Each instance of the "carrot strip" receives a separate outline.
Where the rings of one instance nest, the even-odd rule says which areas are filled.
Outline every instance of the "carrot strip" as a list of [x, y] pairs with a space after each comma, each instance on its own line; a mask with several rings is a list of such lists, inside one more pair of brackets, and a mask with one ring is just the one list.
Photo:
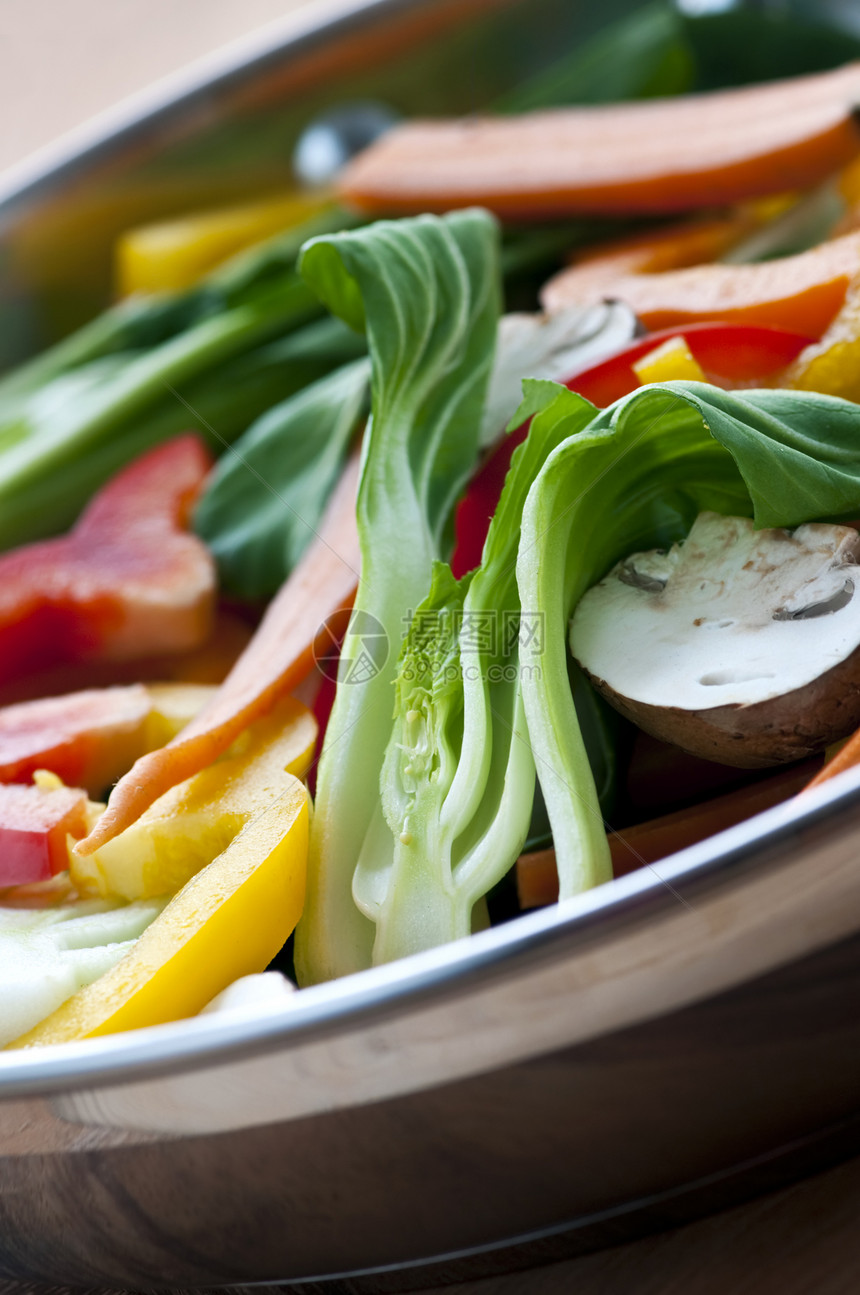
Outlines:
[[[766, 780], [754, 783], [694, 807], [669, 814], [624, 830], [608, 834], [614, 876], [621, 876], [661, 859], [768, 809], [803, 790], [813, 767], [820, 765], [820, 759], [816, 758], [785, 770]], [[554, 850], [550, 849], [521, 856], [516, 865], [516, 876], [519, 899], [521, 908], [539, 907], [557, 901], [558, 885]]]
[[860, 99], [860, 64], [854, 63], [825, 73], [718, 92], [628, 104], [555, 109], [507, 117], [407, 122], [388, 132], [347, 167], [341, 177], [341, 195], [364, 211], [397, 214], [437, 211], [480, 204], [507, 218], [534, 219], [583, 213], [612, 214], [681, 212], [812, 185], [851, 161], [860, 148], [860, 130], [851, 113]]
[[821, 243], [805, 252], [760, 263], [744, 264], [707, 264], [658, 273], [617, 273], [608, 261], [604, 276], [596, 266], [575, 266], [560, 272], [543, 287], [542, 304], [547, 311], [554, 312], [574, 304], [590, 304], [608, 297], [625, 299], [647, 327], [654, 330], [711, 319], [781, 327], [815, 337], [822, 335], [844, 303], [848, 286], [860, 267], [860, 231]]
[[602, 294], [607, 280], [630, 274], [658, 273], [717, 260], [733, 246], [760, 225], [747, 209], [734, 215], [718, 218], [691, 220], [593, 245], [576, 256], [571, 266], [564, 273], [565, 289], [571, 294], [575, 291], [582, 295]]
[[860, 764], [860, 730], [858, 730], [836, 753], [802, 790], [807, 791], [823, 784], [840, 774]]
[[160, 795], [215, 761], [251, 723], [272, 709], [276, 702], [300, 683], [312, 667], [315, 644], [327, 641], [324, 624], [327, 618], [351, 605], [357, 585], [360, 555], [355, 518], [355, 502], [359, 471], [358, 456], [352, 457], [328, 505], [317, 536], [270, 605], [252, 641], [213, 698], [170, 744], [139, 759], [112, 791], [107, 809], [91, 833], [76, 846], [81, 854], [92, 853], [136, 820]]

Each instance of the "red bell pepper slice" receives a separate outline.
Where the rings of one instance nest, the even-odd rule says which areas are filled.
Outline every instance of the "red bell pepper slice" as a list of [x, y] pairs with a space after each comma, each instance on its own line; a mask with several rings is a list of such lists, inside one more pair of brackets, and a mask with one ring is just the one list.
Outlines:
[[45, 698], [0, 708], [0, 782], [28, 782], [37, 769], [50, 769], [68, 785], [85, 788], [97, 794], [118, 778], [140, 753], [144, 728], [153, 708], [152, 698], [142, 684], [79, 691], [63, 696]]
[[192, 504], [212, 463], [207, 451], [196, 437], [186, 434], [146, 454], [113, 478], [94, 498], [68, 536], [25, 546], [0, 557], [0, 679], [44, 669], [65, 661], [116, 660], [189, 650], [208, 638], [215, 595], [215, 566], [203, 543], [183, 530]]
[[87, 797], [83, 790], [65, 787], [48, 789], [33, 785], [0, 785], [0, 889], [43, 881], [68, 867], [67, 833], [79, 838], [87, 833], [86, 811]]
[[814, 339], [797, 333], [772, 327], [718, 322], [703, 322], [669, 328], [648, 334], [615, 355], [567, 379], [566, 385], [601, 407], [605, 407], [641, 385], [631, 365], [670, 338], [684, 336], [693, 355], [707, 375], [718, 382], [737, 383], [752, 383], [782, 370]]
[[[782, 370], [814, 339], [774, 327], [717, 322], [704, 322], [650, 333], [607, 359], [568, 378], [564, 384], [602, 409], [641, 385], [631, 365], [670, 337], [684, 336], [695, 358], [709, 377], [729, 383], [752, 383]], [[526, 438], [527, 425], [508, 435], [485, 461], [474, 478], [457, 512], [455, 552], [452, 563], [454, 574], [458, 577], [479, 564], [490, 520], [495, 511], [513, 451]]]

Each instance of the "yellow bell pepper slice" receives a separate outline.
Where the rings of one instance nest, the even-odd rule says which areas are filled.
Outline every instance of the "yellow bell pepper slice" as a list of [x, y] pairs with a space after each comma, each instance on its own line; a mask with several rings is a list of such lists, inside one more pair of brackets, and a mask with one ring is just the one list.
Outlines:
[[707, 381], [704, 372], [693, 355], [684, 337], [680, 335], [668, 339], [630, 365], [642, 384], [679, 380]]
[[209, 271], [235, 253], [274, 234], [303, 222], [332, 203], [328, 193], [289, 193], [278, 197], [250, 204], [200, 212], [131, 229], [120, 236], [115, 251], [117, 289], [121, 296], [142, 292], [176, 291], [193, 285]]
[[130, 900], [173, 893], [218, 856], [253, 817], [268, 806], [292, 782], [292, 776], [304, 777], [314, 752], [318, 727], [310, 710], [289, 696], [263, 719], [252, 725], [224, 758], [165, 793], [135, 823], [89, 856], [70, 850], [70, 874], [79, 893]]
[[182, 730], [212, 698], [218, 689], [214, 685], [191, 682], [164, 682], [160, 683], [148, 683], [144, 685], [152, 704], [152, 709], [147, 719], [142, 746], [144, 751], [155, 750], [166, 744]]
[[778, 384], [787, 388], [819, 392], [860, 403], [860, 274], [849, 285], [843, 305], [821, 338], [803, 349], [795, 360], [779, 375]]
[[187, 883], [112, 969], [75, 994], [45, 1020], [7, 1046], [13, 1048], [68, 1042], [192, 1017], [237, 978], [263, 970], [278, 951], [299, 919], [304, 900], [308, 833], [308, 798], [303, 784], [288, 777], [288, 789], [246, 824], [225, 851]]

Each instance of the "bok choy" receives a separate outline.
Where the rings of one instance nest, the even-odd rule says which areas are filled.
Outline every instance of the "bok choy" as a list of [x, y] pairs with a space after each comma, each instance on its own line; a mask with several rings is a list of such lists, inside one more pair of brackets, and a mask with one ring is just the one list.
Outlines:
[[542, 618], [522, 612], [514, 574], [523, 506], [532, 480], [564, 431], [545, 422], [517, 450], [488, 534], [480, 567], [457, 582], [446, 564], [436, 563], [429, 595], [417, 609], [402, 649], [396, 684], [395, 718], [381, 778], [382, 805], [391, 836], [379, 835], [359, 861], [352, 886], [356, 903], [377, 927], [372, 960], [379, 963], [470, 934], [474, 918], [481, 919], [480, 901], [513, 864], [526, 838], [532, 814], [535, 771], [523, 710], [517, 641], [541, 640]]
[[291, 354], [282, 351], [289, 334], [321, 314], [317, 299], [295, 271], [299, 245], [312, 233], [344, 225], [343, 213], [332, 211], [234, 258], [188, 292], [129, 299], [0, 381], [0, 549], [67, 528], [93, 493], [120, 467], [166, 438], [192, 426], [213, 427], [212, 447], [217, 452], [261, 413], [331, 367], [332, 321]]
[[684, 537], [700, 511], [753, 517], [758, 527], [792, 527], [813, 519], [849, 519], [860, 511], [860, 410], [850, 402], [812, 393], [772, 390], [729, 393], [706, 384], [677, 382], [644, 387], [600, 412], [579, 396], [550, 382], [526, 383], [526, 396], [518, 418], [533, 414], [532, 434], [567, 434], [547, 460], [529, 494], [524, 511], [517, 569], [522, 606], [543, 611], [546, 641], [520, 645], [520, 665], [528, 731], [553, 832], [562, 899], [579, 892], [605, 873], [608, 857], [604, 827], [572, 697], [568, 675], [568, 622], [578, 599], [621, 558], [633, 551], [667, 545]]
[[[358, 909], [352, 896], [353, 874], [366, 842], [366, 859], [376, 858], [374, 842], [391, 836], [379, 804], [379, 779], [391, 727], [396, 657], [409, 619], [430, 588], [434, 562], [447, 555], [452, 545], [452, 510], [476, 462], [484, 400], [492, 364], [499, 307], [498, 235], [494, 220], [485, 212], [463, 211], [444, 217], [380, 223], [358, 231], [312, 240], [303, 251], [299, 269], [334, 314], [367, 333], [373, 375], [371, 419], [366, 436], [357, 510], [362, 559], [361, 581], [342, 653], [339, 684], [320, 762], [310, 851], [308, 897], [296, 941], [296, 961], [302, 983], [329, 979], [370, 965], [375, 926]], [[370, 637], [379, 642], [384, 635], [389, 644], [387, 659], [362, 672], [351, 671]]]

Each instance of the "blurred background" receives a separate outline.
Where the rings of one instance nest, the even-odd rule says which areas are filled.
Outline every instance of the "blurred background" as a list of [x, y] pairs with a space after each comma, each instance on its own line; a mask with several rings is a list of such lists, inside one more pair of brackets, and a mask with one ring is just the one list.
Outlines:
[[126, 97], [240, 37], [297, 10], [321, 8], [322, 0], [178, 0], [19, 0], [1, 0], [0, 5], [0, 171]]

